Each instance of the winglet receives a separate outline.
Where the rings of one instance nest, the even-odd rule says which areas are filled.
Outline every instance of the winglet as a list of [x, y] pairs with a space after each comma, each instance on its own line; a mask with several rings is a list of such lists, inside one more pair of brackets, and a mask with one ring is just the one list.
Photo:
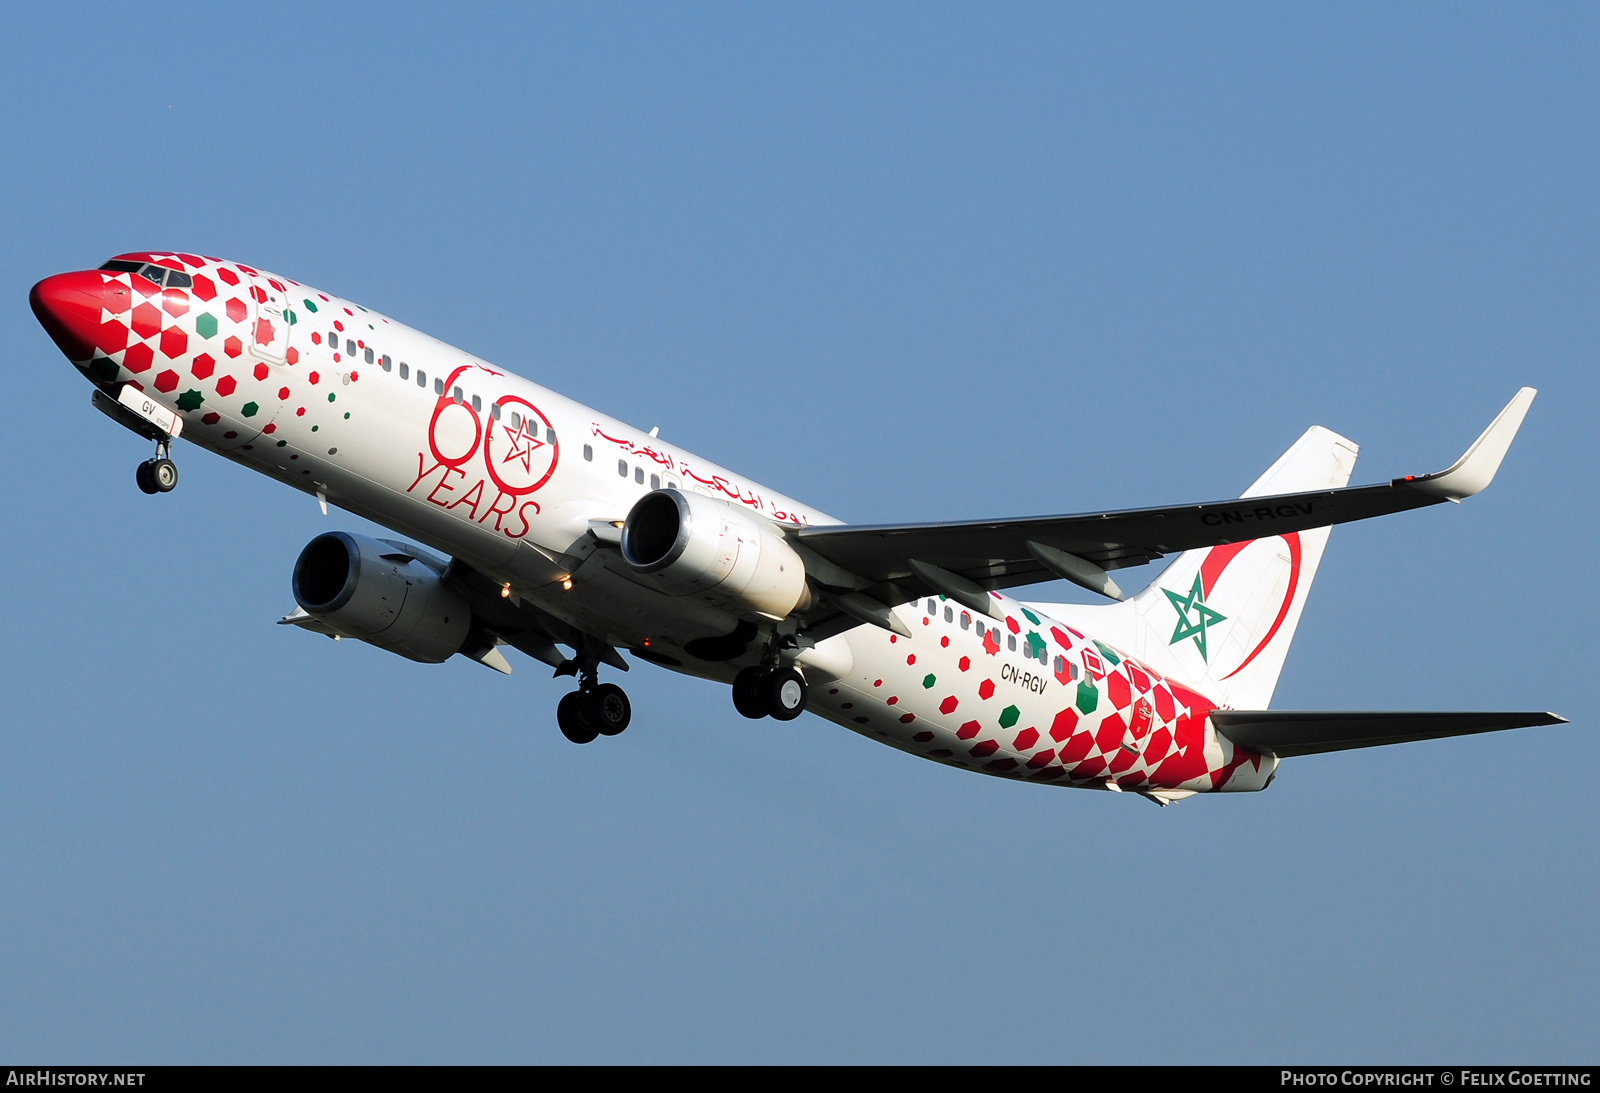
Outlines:
[[1523, 387], [1454, 465], [1441, 472], [1412, 479], [1408, 483], [1425, 492], [1454, 502], [1475, 495], [1491, 483], [1536, 394], [1536, 389]]

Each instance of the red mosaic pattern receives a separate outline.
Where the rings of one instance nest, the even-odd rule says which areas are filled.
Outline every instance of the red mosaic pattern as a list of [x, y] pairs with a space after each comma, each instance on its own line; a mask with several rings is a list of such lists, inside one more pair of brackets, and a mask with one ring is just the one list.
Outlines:
[[[920, 688], [888, 698], [889, 716], [849, 718], [849, 727], [919, 755], [995, 775], [1068, 785], [1150, 792], [1224, 789], [1244, 771], [1255, 773], [1241, 788], [1260, 788], [1262, 774], [1271, 774], [1273, 760], [1235, 747], [1209, 729], [1208, 714], [1216, 705], [1191, 689], [1162, 677], [1158, 672], [1069, 628], [1048, 621], [997, 595], [1007, 610], [1005, 629], [1020, 638], [1018, 652], [998, 649], [993, 625], [985, 627], [982, 638], [938, 624], [914, 638], [904, 660], [932, 673]], [[895, 644], [905, 639], [864, 628], [852, 633], [863, 642]], [[968, 672], [979, 651], [999, 661], [984, 678]], [[1023, 657], [1028, 648], [1050, 650], [1050, 668]], [[955, 683], [954, 693], [929, 690], [935, 677]], [[1032, 670], [1032, 690], [1021, 688], [1017, 679]], [[859, 685], [869, 693], [884, 680], [862, 680]], [[1084, 674], [1074, 676], [1073, 664], [1083, 664]]]

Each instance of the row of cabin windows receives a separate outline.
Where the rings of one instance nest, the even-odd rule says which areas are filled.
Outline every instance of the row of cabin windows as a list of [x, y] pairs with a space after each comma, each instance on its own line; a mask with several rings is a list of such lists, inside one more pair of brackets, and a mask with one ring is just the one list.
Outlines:
[[[959, 626], [964, 631], [972, 628], [981, 641], [987, 630], [986, 623], [980, 620], [975, 622], [970, 612], [961, 611], [959, 615]], [[1078, 666], [1058, 654], [1054, 659], [1054, 670], [1057, 675], [1068, 674], [1070, 679], [1078, 679]], [[1042, 646], [1036, 653], [1025, 644], [1022, 649], [1023, 655], [1047, 666], [1050, 661], [1048, 650]], [[927, 611], [930, 616], [937, 618], [941, 610], [940, 601], [930, 597], [927, 601]], [[958, 620], [952, 606], [946, 604], [941, 607], [945, 623], [953, 623]], [[1017, 635], [1006, 633], [1006, 649], [1014, 652], [1018, 650]], [[1001, 630], [997, 625], [993, 630], [993, 639], [997, 646], [1000, 642]]]
[[[368, 365], [375, 363], [375, 350], [371, 347], [359, 347], [354, 339], [346, 338], [344, 352], [351, 362], [357, 361], [358, 352]], [[329, 331], [326, 337], [328, 349], [332, 352], [338, 352], [340, 341], [340, 335], [335, 331]], [[382, 359], [382, 366], [386, 372], [391, 369], [391, 360], [386, 354]], [[406, 366], [402, 363], [402, 378], [404, 378]]]
[[[632, 476], [635, 482], [642, 485], [646, 482], [646, 469], [641, 465], [636, 465], [631, 468]], [[658, 490], [663, 488], [663, 478], [657, 473], [650, 473], [648, 477], [650, 490]], [[624, 459], [619, 459], [617, 465], [618, 474], [625, 479], [630, 475], [630, 464]], [[594, 456], [593, 446], [585, 444], [583, 448], [583, 458], [592, 463]], [[678, 489], [680, 484], [670, 479], [665, 481], [666, 488]]]
[[[468, 401], [460, 385], [451, 388], [451, 399], [459, 405], [465, 405]], [[395, 362], [385, 353], [375, 361], [387, 372], [393, 371]], [[489, 414], [491, 420], [500, 421], [503, 415], [502, 405], [497, 402], [490, 405]], [[483, 413], [482, 397], [475, 394], [469, 397], [474, 413]], [[427, 388], [427, 376], [425, 370], [418, 368], [415, 372], [416, 383], [421, 388]], [[521, 431], [523, 424], [523, 416], [514, 411], [511, 415], [512, 429]], [[402, 361], [398, 364], [399, 379], [404, 380], [409, 378], [411, 370], [406, 362]], [[434, 390], [437, 395], [445, 395], [444, 379], [435, 377]], [[547, 426], [545, 432], [545, 441], [552, 445], [556, 443], [555, 429]], [[364, 350], [366, 363], [374, 363], [375, 353], [371, 346]], [[357, 348], [353, 340], [347, 340], [347, 353], [353, 357]], [[539, 432], [538, 426], [529, 421], [529, 430], [536, 439]], [[329, 347], [338, 345], [336, 334], [329, 332]]]

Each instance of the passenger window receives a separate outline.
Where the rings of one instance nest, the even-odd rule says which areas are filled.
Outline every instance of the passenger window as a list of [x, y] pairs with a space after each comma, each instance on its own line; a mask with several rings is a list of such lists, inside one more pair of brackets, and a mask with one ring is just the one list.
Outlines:
[[464, 403], [464, 398], [460, 386], [452, 387], [452, 399], [459, 405]]
[[676, 490], [676, 489], [680, 489], [678, 483], [669, 480], [667, 484], [668, 488]]
[[635, 481], [639, 484], [643, 484], [645, 479], [644, 470], [642, 466], [635, 467]]
[[386, 371], [392, 371], [392, 361], [390, 355], [383, 355], [381, 359], [381, 367]]
[[626, 478], [628, 473], [627, 461], [619, 459], [618, 464], [618, 470], [619, 476]]
[[436, 378], [434, 384], [436, 395], [443, 396], [444, 394], [444, 382], [443, 378]]
[[971, 621], [970, 615], [965, 611], [960, 614], [960, 620], [959, 624], [962, 630], [966, 630], [969, 628]]
[[511, 426], [513, 430], [520, 430], [521, 428], [522, 421], [520, 413], [513, 412], [511, 416]]
[[473, 410], [481, 413], [482, 406], [480, 397], [476, 394], [471, 397], [471, 399]]
[[399, 365], [399, 378], [404, 380], [409, 378], [409, 370], [406, 362], [401, 362]]
[[1016, 636], [1013, 634], [1008, 636], [1008, 650], [1015, 651], [1017, 647], [1017, 641]]
[[345, 355], [354, 358], [357, 352], [357, 347], [354, 340], [346, 339]]
[[652, 490], [659, 490], [661, 487], [661, 480], [659, 475], [652, 474], [650, 477], [650, 485]]
[[425, 371], [418, 369], [416, 374], [418, 386], [425, 389], [427, 385], [427, 380]]
[[583, 456], [586, 461], [592, 461], [593, 457], [593, 451], [592, 446], [585, 444], [583, 450]]
[[364, 352], [364, 359], [367, 364], [371, 364], [374, 363], [375, 357], [373, 348], [367, 347]]
[[546, 443], [553, 445], [556, 443], [556, 436], [554, 428], [552, 427], [546, 429]]
[[497, 402], [491, 405], [490, 414], [491, 419], [498, 421], [502, 415], [502, 408], [500, 403]]
[[930, 598], [927, 602], [927, 613], [931, 616], [936, 616], [937, 612], [937, 602], [933, 599]]
[[947, 606], [944, 610], [944, 620], [947, 624], [953, 621], [953, 609]]
[[336, 332], [330, 331], [327, 336], [327, 344], [330, 351], [337, 351], [339, 347], [339, 337]]

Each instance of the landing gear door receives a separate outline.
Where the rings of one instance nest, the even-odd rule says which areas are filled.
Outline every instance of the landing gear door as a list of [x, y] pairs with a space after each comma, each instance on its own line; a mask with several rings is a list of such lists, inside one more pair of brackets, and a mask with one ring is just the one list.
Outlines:
[[282, 365], [286, 363], [292, 317], [289, 312], [286, 286], [271, 278], [255, 274], [251, 279], [250, 294], [253, 302], [254, 316], [250, 332], [252, 350], [255, 355], [271, 364]]

